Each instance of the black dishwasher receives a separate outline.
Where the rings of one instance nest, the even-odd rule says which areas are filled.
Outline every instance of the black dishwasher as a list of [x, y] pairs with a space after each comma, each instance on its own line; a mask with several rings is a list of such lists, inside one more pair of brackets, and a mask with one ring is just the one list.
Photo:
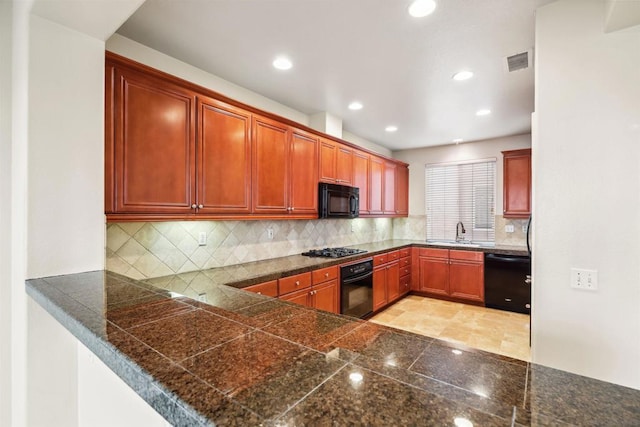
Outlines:
[[531, 266], [529, 256], [508, 255], [485, 253], [484, 275], [485, 287], [485, 307], [493, 308], [526, 314], [530, 314], [531, 294]]

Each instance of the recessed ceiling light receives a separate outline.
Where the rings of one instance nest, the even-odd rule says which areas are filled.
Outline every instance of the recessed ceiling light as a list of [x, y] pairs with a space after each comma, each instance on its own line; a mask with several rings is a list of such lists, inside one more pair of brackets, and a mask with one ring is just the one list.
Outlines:
[[453, 79], [457, 81], [461, 81], [466, 80], [472, 77], [473, 77], [473, 72], [466, 70], [455, 73], [452, 77]]
[[284, 57], [277, 57], [272, 63], [275, 68], [281, 70], [288, 70], [288, 69], [292, 68], [292, 63], [288, 58]]
[[387, 126], [385, 129], [386, 132], [395, 132], [399, 129], [398, 128], [397, 126], [389, 125], [391, 126]]
[[452, 143], [453, 142], [455, 143], [458, 144], [464, 141], [462, 138], [456, 138], [458, 139], [453, 139]]
[[359, 102], [355, 101], [351, 103], [350, 103], [348, 107], [351, 110], [359, 110], [363, 108], [363, 104]]
[[477, 116], [485, 116], [491, 114], [491, 110], [487, 109], [480, 109], [482, 110], [478, 110], [476, 113]]
[[411, 3], [408, 9], [410, 15], [417, 18], [424, 17], [430, 14], [435, 10], [436, 6], [436, 2], [433, 0], [416, 0]]

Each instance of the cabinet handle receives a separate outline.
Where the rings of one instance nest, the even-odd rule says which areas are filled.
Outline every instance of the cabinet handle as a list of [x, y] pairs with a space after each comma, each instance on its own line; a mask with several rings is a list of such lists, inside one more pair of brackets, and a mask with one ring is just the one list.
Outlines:
[[191, 207], [192, 209], [196, 209], [197, 207], [197, 205], [196, 204], [192, 204]]
[[329, 277], [329, 273], [325, 273], [325, 278], [328, 278]]
[[199, 209], [203, 209], [204, 205], [203, 207], [203, 204], [199, 204], [198, 207]]
[[261, 292], [257, 292], [258, 295], [261, 295]]
[[300, 282], [298, 281], [296, 281], [295, 284], [295, 286], [299, 286]]
[[290, 210], [293, 211], [294, 211], [294, 207], [291, 207]]

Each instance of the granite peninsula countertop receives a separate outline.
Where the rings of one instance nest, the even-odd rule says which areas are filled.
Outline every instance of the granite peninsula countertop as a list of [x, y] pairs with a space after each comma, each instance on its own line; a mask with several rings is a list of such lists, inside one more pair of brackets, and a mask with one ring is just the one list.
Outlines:
[[[635, 390], [347, 317], [322, 312], [233, 288], [207, 278], [207, 304], [166, 289], [105, 271], [98, 271], [26, 281], [27, 293], [59, 321], [170, 423], [176, 426], [220, 425], [225, 426], [397, 426], [458, 425], [463, 418], [476, 426], [583, 425], [631, 426], [640, 424], [640, 391]], [[192, 274], [192, 282], [205, 277], [204, 271]]]
[[379, 242], [349, 246], [351, 248], [366, 250], [367, 253], [341, 258], [319, 258], [296, 255], [258, 261], [169, 276], [148, 280], [149, 283], [165, 288], [172, 282], [176, 282], [179, 290], [182, 282], [191, 283], [195, 275], [200, 275], [199, 280], [202, 285], [208, 280], [213, 284], [223, 284], [237, 288], [241, 288], [276, 279], [334, 265], [338, 265], [371, 257], [377, 254], [406, 247], [440, 248], [461, 250], [478, 251], [490, 253], [527, 256], [526, 248], [515, 246], [498, 245], [494, 247], [475, 247], [429, 244], [424, 241], [410, 240], [388, 240]]

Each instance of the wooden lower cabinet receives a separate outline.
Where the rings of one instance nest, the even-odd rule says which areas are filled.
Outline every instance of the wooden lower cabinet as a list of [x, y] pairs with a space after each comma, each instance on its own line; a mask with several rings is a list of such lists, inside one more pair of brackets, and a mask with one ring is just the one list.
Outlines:
[[439, 249], [420, 249], [418, 259], [419, 277], [417, 290], [431, 296], [483, 303], [484, 299], [484, 264], [482, 252]]
[[311, 273], [304, 273], [300, 275], [292, 276], [285, 278], [279, 280], [280, 292], [280, 299], [308, 307], [326, 311], [338, 314], [340, 312], [338, 299], [339, 287], [337, 276], [338, 266], [316, 270]]
[[278, 282], [279, 281], [275, 280], [270, 281], [254, 285], [244, 288], [244, 290], [271, 297], [278, 297]]
[[373, 310], [374, 312], [396, 300], [400, 297], [400, 268], [398, 258], [398, 250], [384, 254], [375, 256], [374, 259], [373, 284]]

